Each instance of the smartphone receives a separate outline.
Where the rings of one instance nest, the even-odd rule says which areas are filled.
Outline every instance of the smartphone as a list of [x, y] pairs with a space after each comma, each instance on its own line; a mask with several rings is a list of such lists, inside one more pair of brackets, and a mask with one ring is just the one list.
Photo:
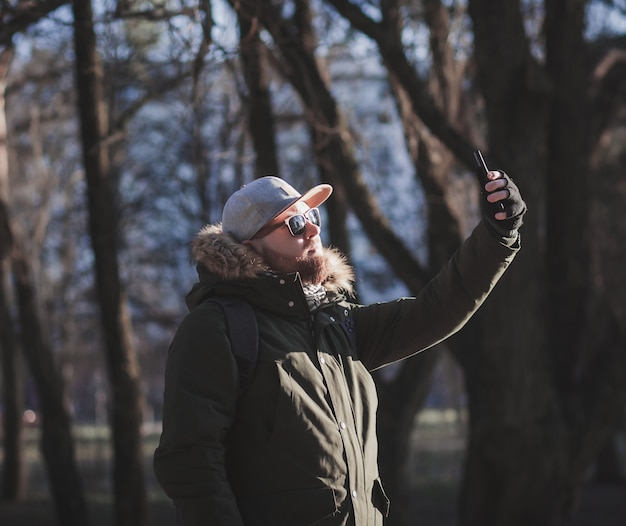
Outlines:
[[[481, 195], [486, 201], [487, 193], [485, 189], [485, 184], [491, 179], [488, 179], [487, 174], [489, 171], [482, 154], [480, 150], [474, 150], [474, 157], [477, 164], [476, 174], [479, 182]], [[496, 212], [500, 212], [505, 210], [503, 202], [499, 202], [493, 203], [487, 202], [488, 206], [492, 208]]]

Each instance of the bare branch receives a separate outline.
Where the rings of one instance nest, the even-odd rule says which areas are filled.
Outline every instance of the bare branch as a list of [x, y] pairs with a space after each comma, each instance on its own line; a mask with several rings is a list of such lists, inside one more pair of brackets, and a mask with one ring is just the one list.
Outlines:
[[9, 9], [7, 2], [2, 2], [2, 7], [0, 10], [0, 46], [9, 46], [14, 35], [25, 31], [28, 27], [46, 17], [62, 5], [69, 4], [69, 0], [42, 0], [38, 1], [20, 1], [15, 9]]
[[437, 106], [424, 82], [420, 79], [415, 68], [409, 61], [397, 32], [389, 31], [383, 23], [377, 23], [368, 17], [354, 4], [347, 0], [327, 0], [330, 4], [356, 28], [374, 40], [378, 46], [382, 58], [389, 71], [393, 72], [402, 84], [411, 101], [414, 112], [438, 139], [462, 162], [470, 169], [474, 169], [473, 151], [476, 147], [468, 142], [450, 122], [445, 115]]

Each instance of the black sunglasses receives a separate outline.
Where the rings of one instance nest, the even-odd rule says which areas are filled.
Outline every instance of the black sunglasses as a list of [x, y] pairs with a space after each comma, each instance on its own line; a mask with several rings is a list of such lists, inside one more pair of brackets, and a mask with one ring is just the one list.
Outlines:
[[297, 214], [293, 215], [281, 222], [275, 224], [267, 225], [260, 230], [253, 237], [253, 239], [257, 239], [267, 235], [281, 226], [286, 225], [291, 235], [295, 237], [302, 235], [306, 228], [306, 221], [308, 220], [312, 224], [321, 228], [321, 216], [318, 208], [312, 208], [301, 214]]

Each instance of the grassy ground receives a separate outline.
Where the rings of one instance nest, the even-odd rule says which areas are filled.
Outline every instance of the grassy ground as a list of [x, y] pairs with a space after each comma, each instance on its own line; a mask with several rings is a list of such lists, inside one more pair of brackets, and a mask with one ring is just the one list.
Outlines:
[[[623, 487], [590, 485], [585, 487], [582, 496], [581, 508], [568, 526], [626, 526], [626, 505], [624, 501], [625, 491]], [[417, 494], [414, 513], [416, 526], [456, 526], [456, 514], [454, 508], [455, 491], [448, 486], [425, 488]], [[48, 499], [33, 499], [21, 504], [0, 504], [0, 523], [4, 526], [57, 526], [52, 505]], [[150, 526], [175, 526], [174, 514], [170, 503], [164, 499], [150, 499]], [[91, 498], [89, 502], [90, 516], [90, 526], [114, 526], [110, 502]]]
[[[463, 429], [457, 420], [441, 419], [426, 420], [417, 426], [414, 438], [415, 447], [407, 467], [411, 474], [410, 483], [415, 496], [413, 515], [417, 526], [456, 526], [456, 503], [463, 450]], [[90, 427], [77, 430], [78, 455], [89, 508], [90, 526], [113, 526], [114, 522], [110, 497], [110, 457], [109, 438], [106, 430]], [[29, 430], [27, 457], [28, 469], [28, 500], [21, 503], [0, 503], [0, 526], [57, 526], [37, 445], [38, 437], [35, 431]], [[583, 488], [579, 510], [568, 526], [626, 526], [626, 488], [622, 486], [599, 486], [590, 484]], [[158, 439], [158, 429], [147, 429], [145, 442], [147, 490], [149, 490], [150, 526], [175, 526], [174, 510], [170, 502], [159, 489], [152, 474], [151, 456]]]
[[[53, 506], [48, 499], [43, 500], [35, 499], [24, 503], [14, 504], [0, 504], [0, 523], [4, 526], [58, 526], [55, 518]], [[115, 522], [113, 517], [111, 503], [100, 499], [89, 497], [89, 514], [90, 526], [113, 526]], [[175, 526], [176, 522], [171, 504], [163, 499], [150, 501], [150, 526]]]

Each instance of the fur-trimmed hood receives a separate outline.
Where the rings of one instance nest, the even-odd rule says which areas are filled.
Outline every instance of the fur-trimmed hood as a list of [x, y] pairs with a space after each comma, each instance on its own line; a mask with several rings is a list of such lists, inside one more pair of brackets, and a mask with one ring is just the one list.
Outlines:
[[[191, 244], [191, 257], [194, 262], [204, 268], [212, 280], [226, 282], [234, 282], [253, 279], [272, 272], [261, 256], [256, 251], [237, 241], [230, 235], [223, 232], [221, 223], [207, 225], [201, 229]], [[330, 262], [330, 273], [323, 285], [329, 291], [352, 296], [354, 292], [353, 284], [354, 280], [354, 270], [348, 263], [346, 257], [336, 249], [325, 247], [324, 251]]]

